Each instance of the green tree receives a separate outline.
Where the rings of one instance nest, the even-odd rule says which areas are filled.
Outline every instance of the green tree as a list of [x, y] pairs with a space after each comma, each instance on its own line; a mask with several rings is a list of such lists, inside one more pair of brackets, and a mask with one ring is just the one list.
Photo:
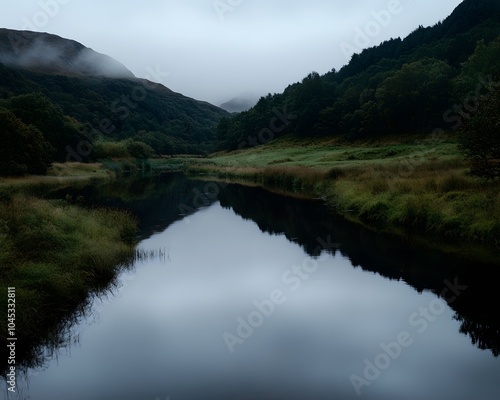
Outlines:
[[454, 80], [454, 94], [457, 99], [462, 99], [475, 90], [480, 81], [485, 79], [490, 76], [500, 76], [500, 37], [486, 46], [483, 40], [478, 43], [474, 53], [462, 66], [461, 74]]
[[0, 111], [0, 144], [0, 175], [7, 176], [15, 176], [27, 174], [46, 174], [47, 170], [51, 163], [52, 149], [50, 145], [44, 138], [42, 134], [37, 128], [32, 125], [26, 125], [10, 111]]
[[426, 59], [404, 65], [401, 69], [385, 80], [377, 90], [376, 97], [381, 115], [390, 132], [397, 133], [402, 130], [418, 127], [427, 128], [437, 123], [442, 117], [443, 104], [448, 104], [450, 100], [452, 69], [446, 62], [434, 59]]
[[500, 177], [500, 89], [498, 86], [491, 95], [482, 99], [478, 111], [468, 119], [467, 119], [462, 127], [461, 140], [461, 146], [467, 158], [472, 163], [471, 170], [472, 174], [478, 176], [491, 179]]
[[48, 98], [41, 94], [36, 93], [29, 94], [10, 98], [8, 108], [24, 123], [30, 125], [34, 125], [43, 135], [46, 141], [50, 143], [55, 150], [54, 156], [57, 161], [64, 161], [67, 154], [66, 146], [75, 147], [82, 138], [76, 129], [64, 115], [60, 107], [51, 102]]
[[229, 138], [230, 138], [231, 130], [231, 122], [229, 118], [225, 117], [220, 120], [216, 130], [217, 130], [217, 139], [219, 143], [225, 145]]

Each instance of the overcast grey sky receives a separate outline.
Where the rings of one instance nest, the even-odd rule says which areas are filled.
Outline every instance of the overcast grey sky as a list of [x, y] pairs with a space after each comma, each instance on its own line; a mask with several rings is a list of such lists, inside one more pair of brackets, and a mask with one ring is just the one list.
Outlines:
[[[245, 92], [261, 95], [283, 91], [289, 84], [299, 81], [312, 70], [322, 74], [347, 63], [350, 52], [361, 45], [373, 46], [392, 37], [404, 37], [420, 25], [432, 25], [448, 16], [462, 0], [199, 0], [0, 0], [0, 27], [47, 32], [75, 40], [101, 53], [108, 54], [124, 64], [138, 77], [152, 76], [151, 70], [161, 71], [157, 79], [173, 90], [195, 98], [219, 104]], [[365, 31], [364, 37], [360, 37], [359, 31]]]

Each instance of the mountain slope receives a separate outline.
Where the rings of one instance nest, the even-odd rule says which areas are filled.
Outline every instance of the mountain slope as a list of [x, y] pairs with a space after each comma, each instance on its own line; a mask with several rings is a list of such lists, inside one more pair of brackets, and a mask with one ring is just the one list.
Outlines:
[[241, 112], [246, 111], [253, 107], [258, 101], [258, 97], [250, 94], [241, 95], [234, 98], [220, 105], [221, 108], [231, 113]]
[[98, 132], [92, 138], [115, 141], [130, 139], [148, 144], [159, 154], [185, 153], [201, 153], [209, 151], [213, 146], [215, 126], [222, 117], [229, 115], [226, 111], [205, 102], [195, 100], [174, 92], [162, 85], [137, 78], [121, 64], [107, 56], [99, 54], [74, 41], [61, 38], [53, 35], [0, 29], [0, 110], [8, 98], [31, 93], [41, 93], [62, 109], [63, 113], [85, 132]]
[[[419, 27], [403, 40], [399, 38], [392, 39], [354, 55], [349, 63], [338, 71], [334, 70], [322, 76], [313, 72], [300, 82], [291, 85], [281, 94], [269, 95], [260, 99], [255, 107], [230, 119], [224, 119], [218, 126], [218, 148], [223, 149], [233, 149], [261, 144], [284, 134], [293, 134], [302, 136], [321, 135], [341, 135], [351, 138], [371, 137], [382, 134], [429, 133], [436, 129], [457, 129], [463, 118], [457, 109], [478, 85], [482, 85], [482, 95], [492, 86], [483, 83], [500, 76], [500, 4], [499, 0], [464, 0], [448, 18], [432, 27]], [[276, 117], [276, 111], [291, 116], [284, 126], [280, 126], [271, 133], [265, 130]]]

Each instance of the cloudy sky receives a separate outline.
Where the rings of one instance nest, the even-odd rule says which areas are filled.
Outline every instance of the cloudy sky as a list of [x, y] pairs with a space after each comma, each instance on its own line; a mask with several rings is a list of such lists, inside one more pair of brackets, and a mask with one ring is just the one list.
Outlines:
[[420, 25], [432, 25], [448, 16], [462, 0], [166, 0], [0, 0], [0, 27], [41, 31], [73, 39], [101, 53], [108, 54], [124, 64], [138, 77], [156, 76], [157, 80], [176, 91], [195, 98], [208, 101], [218, 105], [242, 93], [253, 93], [257, 95], [280, 92], [290, 84], [299, 81], [312, 70], [324, 74], [333, 68], [338, 69], [347, 62], [351, 52], [361, 46], [370, 47], [392, 37], [404, 37]]

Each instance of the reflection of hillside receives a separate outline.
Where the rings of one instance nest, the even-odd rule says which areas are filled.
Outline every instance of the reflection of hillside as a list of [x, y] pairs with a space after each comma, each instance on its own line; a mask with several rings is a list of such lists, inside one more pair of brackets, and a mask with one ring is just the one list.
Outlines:
[[244, 218], [255, 221], [261, 230], [276, 234], [285, 234], [288, 239], [301, 245], [311, 255], [317, 255], [319, 238], [326, 242], [330, 235], [330, 242], [340, 243], [340, 252], [351, 260], [354, 265], [379, 274], [390, 279], [402, 279], [418, 291], [429, 290], [439, 295], [445, 287], [445, 280], [453, 282], [456, 277], [459, 283], [468, 287], [465, 292], [449, 305], [456, 313], [456, 319], [462, 323], [460, 331], [470, 337], [473, 343], [482, 349], [489, 349], [497, 357], [500, 353], [500, 318], [495, 310], [496, 298], [496, 283], [491, 275], [492, 267], [464, 261], [436, 251], [424, 251], [408, 243], [368, 231], [358, 226], [331, 215], [321, 203], [289, 198], [270, 193], [262, 189], [230, 185], [219, 196], [222, 206], [232, 209]]
[[[83, 196], [86, 204], [124, 209], [129, 211], [139, 218], [141, 232], [140, 239], [145, 238], [156, 232], [161, 232], [174, 222], [182, 219], [186, 215], [196, 211], [198, 203], [195, 199], [197, 193], [203, 193], [206, 182], [186, 179], [182, 174], [174, 173], [138, 179], [134, 178], [117, 180], [98, 185], [89, 185], [83, 188], [67, 189], [52, 193], [52, 197], [63, 198], [69, 193], [75, 200], [78, 196]], [[201, 203], [207, 206], [212, 200], [204, 196]]]

